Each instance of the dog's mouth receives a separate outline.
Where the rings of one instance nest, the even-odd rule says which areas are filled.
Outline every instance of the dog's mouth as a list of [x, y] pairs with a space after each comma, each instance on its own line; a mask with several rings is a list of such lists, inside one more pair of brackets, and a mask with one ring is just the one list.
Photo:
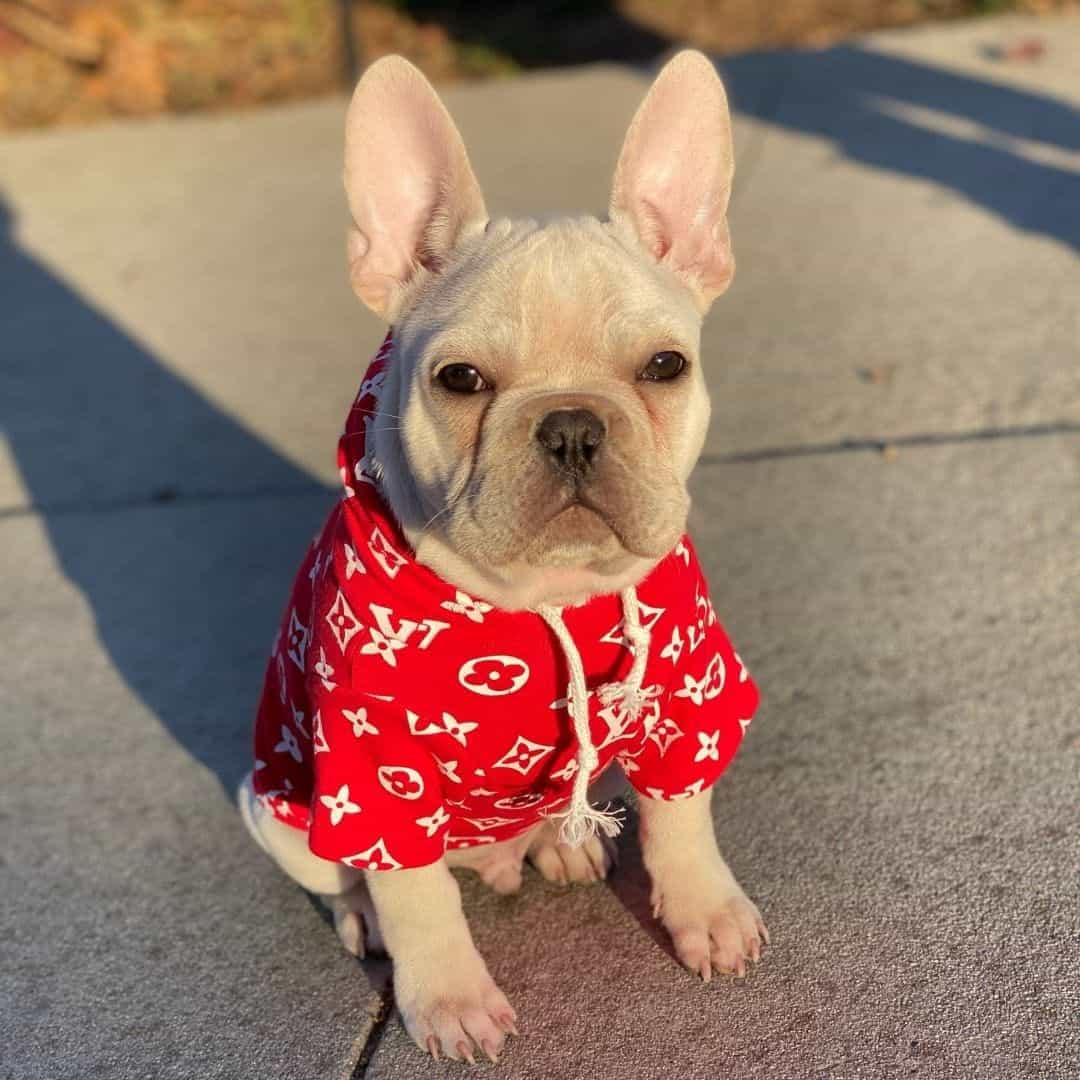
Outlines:
[[575, 495], [566, 499], [543, 523], [544, 527], [557, 524], [571, 530], [580, 528], [591, 532], [599, 526], [608, 532], [613, 532], [614, 528], [608, 516], [594, 501], [583, 495]]
[[619, 516], [592, 494], [579, 489], [567, 495], [537, 527], [535, 541], [528, 546], [543, 549], [552, 545], [576, 548], [609, 549], [617, 546], [627, 553], [644, 557], [652, 556], [653, 552], [640, 551], [620, 525]]
[[644, 469], [645, 462], [617, 461], [613, 456], [599, 474], [571, 482], [530, 461], [515, 469], [502, 459], [485, 467], [466, 497], [456, 500], [444, 526], [448, 541], [462, 557], [480, 566], [496, 567], [523, 563], [538, 567], [561, 566], [593, 567], [631, 559], [657, 560], [673, 547], [684, 527], [689, 496], [677, 477], [664, 475], [662, 467]]

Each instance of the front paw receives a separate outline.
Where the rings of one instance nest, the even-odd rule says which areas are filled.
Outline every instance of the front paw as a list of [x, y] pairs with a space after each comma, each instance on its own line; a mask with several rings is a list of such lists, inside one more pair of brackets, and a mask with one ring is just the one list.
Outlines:
[[349, 953], [362, 959], [369, 954], [385, 953], [385, 949], [378, 923], [377, 916], [365, 882], [361, 880], [350, 890], [344, 894], [321, 897], [322, 902], [332, 914], [336, 931], [341, 942]]
[[760, 958], [763, 945], [770, 943], [768, 931], [757, 908], [748, 898], [735, 881], [692, 871], [675, 877], [665, 886], [657, 886], [653, 894], [654, 915], [660, 917], [671, 937], [678, 959], [708, 983], [714, 970], [733, 974], [740, 978], [746, 976], [748, 963], [756, 963]]
[[442, 1056], [474, 1063], [479, 1052], [495, 1062], [508, 1034], [517, 1034], [515, 1012], [488, 972], [481, 957], [472, 949], [473, 955], [441, 956], [395, 962], [394, 979], [396, 1001], [407, 1031], [419, 1047], [427, 1051], [437, 1060]]
[[614, 864], [615, 845], [611, 839], [601, 834], [595, 834], [587, 838], [580, 847], [572, 847], [560, 841], [558, 826], [546, 821], [528, 847], [527, 857], [546, 880], [562, 885], [596, 883], [605, 879]]

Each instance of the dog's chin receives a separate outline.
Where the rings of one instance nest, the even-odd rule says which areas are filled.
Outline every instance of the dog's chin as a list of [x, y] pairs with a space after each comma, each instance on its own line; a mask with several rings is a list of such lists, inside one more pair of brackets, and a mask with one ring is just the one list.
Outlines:
[[582, 603], [592, 596], [614, 592], [640, 581], [677, 541], [680, 531], [673, 528], [670, 540], [650, 532], [646, 542], [628, 544], [604, 514], [575, 502], [541, 521], [506, 531], [495, 544], [490, 530], [422, 530], [411, 535], [418, 560], [465, 591], [508, 610], [531, 609], [541, 603], [572, 605]]
[[521, 531], [521, 541], [514, 548], [510, 561], [516, 564], [544, 568], [576, 568], [603, 573], [620, 573], [624, 566], [644, 560], [654, 562], [668, 553], [677, 541], [683, 530], [673, 524], [669, 530], [657, 529], [654, 523], [645, 531], [635, 528], [633, 517], [624, 523], [582, 495], [538, 525]]
[[530, 531], [515, 557], [515, 561], [538, 567], [555, 567], [588, 566], [607, 563], [627, 554], [616, 532], [599, 512], [580, 503], [575, 502], [558, 512], [537, 528]]

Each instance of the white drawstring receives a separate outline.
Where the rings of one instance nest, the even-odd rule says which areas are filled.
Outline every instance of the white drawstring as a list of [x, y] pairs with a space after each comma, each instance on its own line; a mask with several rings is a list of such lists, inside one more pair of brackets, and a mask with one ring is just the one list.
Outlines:
[[641, 624], [639, 602], [635, 589], [629, 586], [620, 593], [624, 612], [623, 632], [633, 655], [631, 670], [623, 682], [606, 684], [599, 689], [598, 696], [605, 706], [621, 700], [631, 719], [637, 719], [646, 699], [641, 690], [646, 670], [651, 638], [650, 631]]
[[[543, 604], [536, 610], [554, 633], [562, 649], [569, 670], [568, 707], [578, 745], [570, 806], [561, 816], [560, 841], [577, 848], [599, 829], [609, 837], [617, 836], [623, 826], [618, 811], [591, 806], [588, 800], [588, 786], [599, 761], [590, 733], [588, 691], [580, 653], [562, 617], [561, 609]], [[638, 598], [632, 586], [620, 593], [623, 607], [623, 632], [633, 654], [632, 668], [623, 682], [604, 685], [598, 691], [598, 696], [605, 705], [621, 700], [632, 719], [636, 718], [644, 702], [642, 691], [651, 636], [649, 630], [641, 625]]]

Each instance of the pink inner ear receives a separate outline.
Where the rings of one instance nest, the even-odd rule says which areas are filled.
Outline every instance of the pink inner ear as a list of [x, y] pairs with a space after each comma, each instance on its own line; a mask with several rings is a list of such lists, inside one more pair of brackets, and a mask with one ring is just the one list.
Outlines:
[[710, 63], [701, 54], [688, 52], [679, 54], [663, 69], [636, 115], [627, 136], [617, 167], [611, 205], [612, 218], [627, 218], [645, 249], [656, 259], [682, 275], [693, 279], [710, 300], [729, 282], [733, 265], [725, 219], [733, 169], [729, 114], [724, 90]]
[[436, 272], [464, 226], [485, 216], [483, 200], [456, 127], [425, 78], [407, 62], [395, 56], [378, 62], [370, 68], [356, 89], [347, 120], [345, 180], [350, 209], [359, 239], [349, 240], [350, 274], [357, 293], [382, 315], [390, 299], [411, 281], [420, 265]]
[[639, 204], [639, 215], [641, 222], [639, 236], [649, 252], [656, 261], [662, 261], [671, 250], [670, 229], [664, 221], [658, 207], [646, 198], [641, 198]]

